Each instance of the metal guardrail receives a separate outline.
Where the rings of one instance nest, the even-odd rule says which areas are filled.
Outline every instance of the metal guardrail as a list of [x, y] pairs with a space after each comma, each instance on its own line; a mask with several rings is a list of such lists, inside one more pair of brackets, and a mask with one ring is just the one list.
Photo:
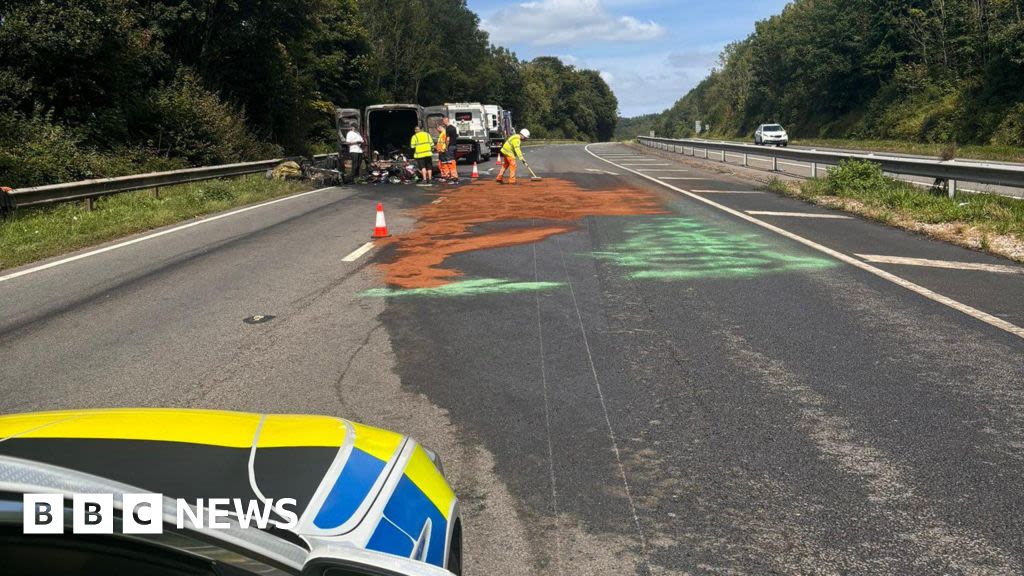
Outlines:
[[[163, 172], [88, 180], [83, 181], [15, 189], [7, 193], [8, 201], [13, 203], [12, 208], [23, 207], [78, 200], [91, 200], [108, 195], [189, 183], [214, 179], [240, 176], [263, 172], [276, 166], [282, 162], [298, 158], [279, 158], [269, 160], [185, 169]], [[314, 155], [314, 160], [323, 160], [333, 154]]]
[[709, 151], [721, 152], [723, 162], [727, 153], [742, 157], [742, 166], [748, 166], [749, 157], [766, 158], [772, 161], [772, 171], [778, 171], [778, 160], [792, 160], [809, 164], [811, 176], [816, 178], [821, 165], [836, 165], [845, 160], [863, 160], [878, 163], [885, 172], [902, 175], [915, 176], [945, 180], [951, 197], [955, 194], [959, 182], [969, 182], [1024, 189], [1024, 166], [957, 160], [944, 161], [935, 159], [907, 158], [866, 153], [845, 153], [783, 148], [770, 148], [754, 145], [687, 139], [672, 139], [642, 136], [637, 138], [641, 145], [653, 148], [707, 159]]

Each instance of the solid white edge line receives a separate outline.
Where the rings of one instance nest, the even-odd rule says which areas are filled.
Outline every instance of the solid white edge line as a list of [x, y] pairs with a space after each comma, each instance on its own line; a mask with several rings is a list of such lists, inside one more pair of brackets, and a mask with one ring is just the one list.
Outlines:
[[205, 218], [201, 217], [197, 220], [136, 238], [79, 254], [5, 275], [0, 277], [0, 283], [37, 272], [49, 269], [65, 264], [159, 237], [192, 227], [249, 211], [331, 189], [337, 187], [328, 187], [300, 193], [249, 206], [232, 211]]
[[342, 259], [343, 262], [353, 262], [357, 260], [362, 256], [371, 250], [374, 246], [374, 242], [368, 242], [353, 251]]
[[[732, 209], [716, 202], [628, 168], [622, 168], [638, 176], [666, 187], [684, 195], [783, 236], [865, 271], [905, 288], [922, 296], [951, 308], [992, 326], [1024, 339], [1024, 329], [1002, 319], [957, 301], [850, 256], [778, 227], [737, 210]], [[602, 158], [590, 151], [590, 144], [583, 149], [591, 156], [618, 167], [618, 165]]]
[[747, 210], [746, 214], [785, 217], [811, 218], [828, 219], [852, 219], [852, 216], [843, 215], [820, 213], [788, 212], [773, 211]]

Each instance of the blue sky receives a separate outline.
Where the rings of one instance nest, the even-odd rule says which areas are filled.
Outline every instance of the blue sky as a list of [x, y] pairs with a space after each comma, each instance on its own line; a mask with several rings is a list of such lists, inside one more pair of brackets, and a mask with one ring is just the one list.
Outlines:
[[756, 21], [781, 12], [788, 0], [468, 0], [469, 7], [478, 13], [494, 44], [507, 47], [526, 60], [545, 55], [557, 56], [574, 66], [600, 70], [618, 98], [622, 115], [627, 117], [665, 110], [704, 78], [715, 64], [723, 47], [730, 42], [743, 39], [752, 32]]

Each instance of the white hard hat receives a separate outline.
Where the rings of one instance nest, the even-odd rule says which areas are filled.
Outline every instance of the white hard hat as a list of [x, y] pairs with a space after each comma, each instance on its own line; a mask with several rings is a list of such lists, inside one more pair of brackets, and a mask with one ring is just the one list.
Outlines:
[[524, 128], [520, 132], [521, 136], [528, 139], [530, 138], [530, 132], [529, 130]]

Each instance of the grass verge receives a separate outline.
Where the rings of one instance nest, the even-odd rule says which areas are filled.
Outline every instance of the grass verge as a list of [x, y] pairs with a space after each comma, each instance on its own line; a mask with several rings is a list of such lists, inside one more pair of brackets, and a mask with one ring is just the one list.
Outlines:
[[817, 204], [858, 214], [887, 224], [921, 233], [972, 248], [986, 250], [1024, 263], [1024, 201], [992, 194], [962, 194], [950, 200], [943, 191], [921, 189], [909, 183], [886, 177], [877, 164], [865, 161], [848, 161], [831, 170], [826, 178], [795, 183], [772, 178], [767, 184], [768, 190], [804, 199]]
[[[891, 140], [858, 140], [836, 139], [795, 139], [791, 144], [803, 146], [857, 150], [877, 152], [890, 152], [939, 157], [947, 153], [949, 148], [949, 144], [927, 143], [920, 143]], [[965, 159], [990, 160], [1012, 162], [1024, 162], [1024, 147], [1018, 147], [994, 145], [964, 145], [955, 147], [955, 157]]]
[[309, 188], [307, 184], [289, 181], [267, 180], [262, 174], [235, 179], [215, 180], [162, 188], [157, 199], [148, 190], [104, 197], [96, 201], [94, 210], [88, 211], [78, 202], [17, 210], [11, 217], [0, 221], [0, 270], [96, 244], [130, 234], [186, 220], [191, 218], [294, 193]]

